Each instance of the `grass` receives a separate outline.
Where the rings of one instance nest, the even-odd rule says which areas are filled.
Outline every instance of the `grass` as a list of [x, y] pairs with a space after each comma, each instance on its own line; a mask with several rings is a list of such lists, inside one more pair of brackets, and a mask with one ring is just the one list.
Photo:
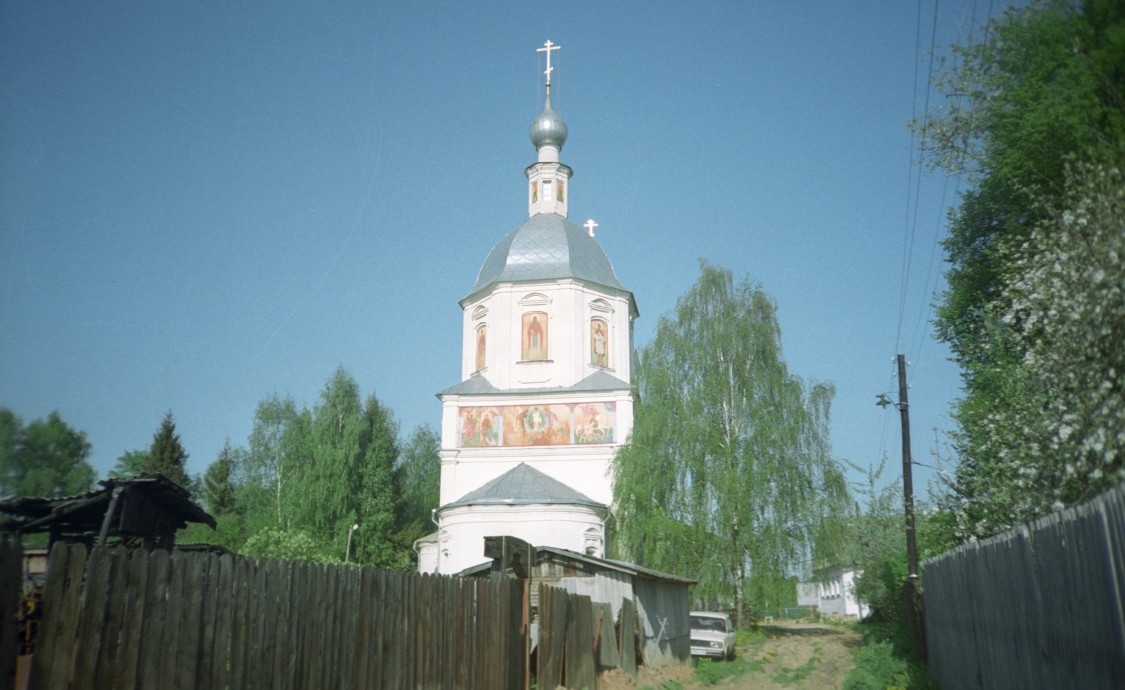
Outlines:
[[[752, 672], [769, 672], [777, 654], [777, 650], [766, 648], [770, 636], [759, 628], [751, 631], [741, 631], [737, 633], [737, 644], [740, 651], [740, 657], [732, 661], [699, 660], [694, 671], [695, 680], [704, 685], [714, 685], [724, 680], [737, 677]], [[781, 667], [772, 670], [771, 678], [776, 683], [783, 686], [789, 686], [800, 682], [810, 675], [820, 660], [821, 647], [815, 646], [813, 655], [805, 663], [793, 668]]]
[[765, 662], [759, 659], [749, 660], [737, 657], [734, 661], [725, 661], [700, 660], [694, 671], [694, 678], [699, 682], [705, 685], [714, 685], [723, 680], [740, 676], [749, 672], [764, 670]]

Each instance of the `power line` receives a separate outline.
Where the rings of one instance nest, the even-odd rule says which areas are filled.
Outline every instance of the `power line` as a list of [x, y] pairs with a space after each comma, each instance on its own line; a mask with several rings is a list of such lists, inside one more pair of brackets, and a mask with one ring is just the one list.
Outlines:
[[[895, 351], [899, 353], [907, 298], [909, 291], [913, 249], [916, 235], [920, 203], [922, 172], [925, 160], [926, 129], [924, 126], [918, 140], [918, 163], [913, 184], [908, 183], [907, 213], [908, 217], [904, 235], [904, 251], [898, 322], [896, 330]], [[933, 86], [933, 68], [936, 49], [936, 39], [939, 3], [935, 0], [931, 22], [931, 36], [928, 68], [923, 109], [923, 118], [929, 113], [930, 96]], [[917, 102], [918, 76], [920, 64], [920, 56], [922, 13], [921, 0], [918, 0], [918, 16], [916, 32], [916, 55], [914, 85], [914, 99], [913, 114], [916, 121], [918, 117]]]

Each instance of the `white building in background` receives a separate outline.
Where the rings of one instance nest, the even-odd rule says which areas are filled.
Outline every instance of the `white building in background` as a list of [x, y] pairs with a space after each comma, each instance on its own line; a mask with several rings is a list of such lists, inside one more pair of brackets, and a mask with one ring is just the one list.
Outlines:
[[856, 580], [862, 571], [851, 567], [833, 567], [817, 573], [819, 579], [812, 582], [798, 583], [797, 588], [798, 606], [816, 606], [821, 616], [844, 618], [865, 618], [871, 613], [870, 608], [856, 599], [854, 585]]
[[551, 105], [551, 51], [559, 49], [548, 41], [539, 51], [547, 54], [545, 104], [529, 129], [538, 160], [526, 168], [528, 219], [497, 242], [482, 264], [474, 286], [462, 300], [462, 381], [438, 394], [442, 404], [440, 505], [434, 514], [439, 531], [417, 542], [420, 571], [451, 574], [484, 562], [483, 537], [508, 534], [538, 546], [551, 546], [603, 558], [611, 524], [612, 462], [634, 424], [631, 382], [633, 323], [638, 313], [633, 294], [619, 282], [605, 253], [595, 239], [592, 219], [581, 226], [568, 219], [572, 171], [558, 157], [567, 138], [567, 126]]

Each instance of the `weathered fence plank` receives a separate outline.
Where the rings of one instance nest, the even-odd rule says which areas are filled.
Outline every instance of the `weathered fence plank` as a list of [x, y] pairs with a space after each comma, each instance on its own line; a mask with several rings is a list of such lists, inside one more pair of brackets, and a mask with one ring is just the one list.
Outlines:
[[621, 659], [620, 667], [634, 678], [637, 677], [636, 649], [637, 641], [637, 626], [636, 611], [631, 599], [625, 599], [622, 604], [619, 626], [619, 652]]
[[602, 668], [615, 668], [620, 666], [620, 655], [618, 650], [616, 633], [612, 606], [608, 603], [595, 603], [596, 653], [597, 664]]
[[14, 543], [5, 535], [0, 541], [0, 687], [14, 687], [19, 646], [16, 625], [16, 613], [20, 606], [22, 579], [22, 549], [18, 544]]
[[231, 631], [235, 609], [234, 598], [234, 582], [235, 560], [229, 553], [217, 558], [216, 564], [217, 576], [212, 580], [217, 583], [212, 597], [214, 601], [215, 613], [214, 623], [215, 629], [212, 646], [212, 661], [209, 671], [209, 688], [226, 688], [229, 684], [229, 661], [231, 657]]
[[65, 544], [57, 544], [50, 552], [48, 567], [48, 576], [44, 594], [44, 614], [40, 630], [42, 641], [41, 647], [33, 657], [31, 683], [33, 687], [49, 690], [59, 690], [66, 688], [71, 671], [72, 651], [77, 632], [77, 622], [81, 610], [78, 605], [87, 552], [84, 547], [69, 547]]
[[592, 605], [590, 597], [583, 595], [570, 595], [570, 621], [566, 633], [566, 644], [565, 665], [566, 687], [578, 690], [585, 688], [593, 689], [596, 684], [596, 670], [594, 660]]

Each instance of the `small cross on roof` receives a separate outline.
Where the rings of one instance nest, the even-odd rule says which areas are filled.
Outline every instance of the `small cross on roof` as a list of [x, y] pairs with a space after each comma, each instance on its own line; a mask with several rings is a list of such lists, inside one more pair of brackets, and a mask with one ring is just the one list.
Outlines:
[[587, 220], [583, 226], [587, 229], [590, 237], [592, 238], [595, 236], [594, 229], [599, 226], [592, 218]]

